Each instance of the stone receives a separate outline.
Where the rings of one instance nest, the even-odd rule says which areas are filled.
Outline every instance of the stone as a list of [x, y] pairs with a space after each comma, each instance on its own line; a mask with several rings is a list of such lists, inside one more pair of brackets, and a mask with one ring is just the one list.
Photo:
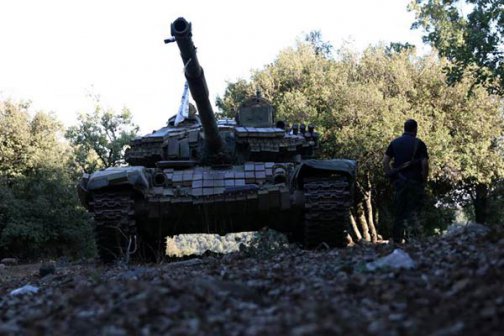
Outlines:
[[15, 258], [3, 258], [0, 262], [0, 263], [8, 266], [11, 265], [16, 265], [18, 264], [18, 260]]
[[56, 271], [56, 267], [54, 262], [50, 262], [48, 263], [44, 263], [40, 266], [39, 271], [39, 276], [42, 278], [50, 274], [54, 274]]

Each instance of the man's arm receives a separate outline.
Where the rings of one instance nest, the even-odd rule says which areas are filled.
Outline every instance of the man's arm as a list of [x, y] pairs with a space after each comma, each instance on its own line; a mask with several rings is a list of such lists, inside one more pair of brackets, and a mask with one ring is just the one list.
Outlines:
[[428, 177], [429, 171], [429, 162], [428, 160], [429, 158], [426, 145], [422, 140], [420, 143], [419, 151], [420, 150], [419, 156], [421, 159], [420, 166], [421, 164], [421, 175], [424, 182], [426, 182]]
[[428, 158], [425, 158], [421, 160], [421, 171], [422, 177], [424, 181], [427, 181], [428, 176], [429, 172], [429, 167]]
[[386, 154], [385, 154], [383, 158], [383, 168], [386, 176], [389, 176], [392, 170], [390, 163], [391, 163], [392, 158]]

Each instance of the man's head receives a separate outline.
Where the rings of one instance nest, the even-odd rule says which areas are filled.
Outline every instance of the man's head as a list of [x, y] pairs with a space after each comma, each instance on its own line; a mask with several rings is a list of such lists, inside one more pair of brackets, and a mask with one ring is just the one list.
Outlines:
[[418, 126], [416, 121], [413, 119], [408, 119], [404, 124], [404, 132], [413, 133], [416, 135]]

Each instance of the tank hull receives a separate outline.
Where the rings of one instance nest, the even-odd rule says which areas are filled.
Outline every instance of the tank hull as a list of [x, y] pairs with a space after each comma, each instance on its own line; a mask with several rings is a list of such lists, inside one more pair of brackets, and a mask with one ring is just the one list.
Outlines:
[[[234, 232], [257, 231], [267, 227], [289, 234], [293, 238], [300, 237], [299, 241], [309, 247], [328, 240], [327, 232], [322, 228], [344, 232], [347, 226], [346, 213], [351, 205], [353, 180], [355, 176], [355, 162], [347, 160], [309, 160], [299, 163], [252, 162], [218, 169], [210, 167], [197, 167], [186, 169], [133, 167], [111, 168], [100, 171], [84, 178], [79, 186], [82, 201], [93, 214], [97, 225], [97, 240], [104, 261], [115, 260], [117, 254], [126, 253], [137, 239], [150, 244], [154, 242], [162, 247], [165, 236], [190, 233], [213, 233], [223, 235]], [[307, 238], [305, 233], [314, 227], [322, 226]], [[107, 255], [110, 244], [116, 244], [113, 255]], [[106, 246], [100, 247], [102, 241]]]

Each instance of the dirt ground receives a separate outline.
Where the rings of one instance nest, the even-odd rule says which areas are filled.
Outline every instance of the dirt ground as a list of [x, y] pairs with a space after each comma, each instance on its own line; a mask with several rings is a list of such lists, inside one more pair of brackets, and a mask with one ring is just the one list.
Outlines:
[[[138, 264], [103, 266], [93, 261], [77, 262], [58, 260], [49, 264], [49, 275], [39, 276], [42, 263], [0, 267], [0, 335], [278, 335], [331, 335], [346, 334], [369, 335], [501, 335], [504, 328], [504, 240], [503, 235], [475, 226], [456, 230], [445, 236], [408, 244], [399, 248], [412, 260], [411, 268], [395, 268], [402, 260], [397, 260], [385, 267], [369, 267], [371, 263], [391, 255], [397, 246], [386, 244], [359, 244], [343, 249], [320, 249], [313, 251], [305, 251], [296, 246], [278, 245], [268, 249], [268, 242], [227, 254], [208, 253], [202, 256], [182, 259], [169, 259], [159, 264]], [[38, 292], [13, 295], [12, 290], [31, 284]]]

